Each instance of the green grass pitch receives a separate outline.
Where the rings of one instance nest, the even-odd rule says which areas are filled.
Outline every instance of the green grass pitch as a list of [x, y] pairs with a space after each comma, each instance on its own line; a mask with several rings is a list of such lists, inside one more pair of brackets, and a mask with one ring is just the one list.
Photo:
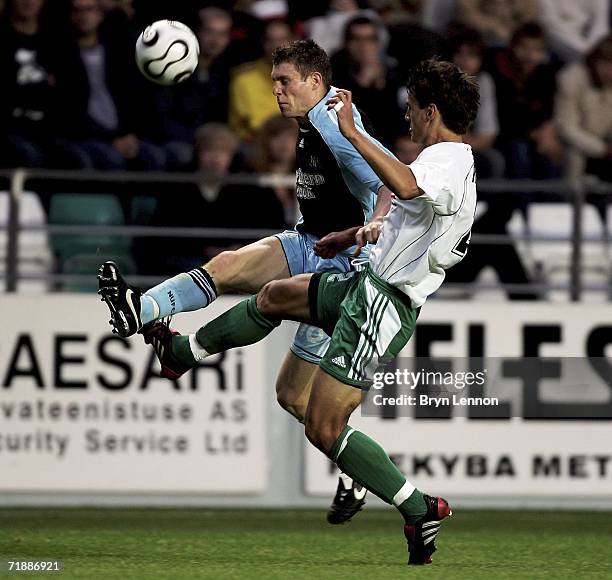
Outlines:
[[[0, 508], [0, 558], [63, 559], [66, 569], [55, 578], [94, 579], [168, 578], [261, 579], [278, 578], [320, 580], [333, 579], [441, 578], [445, 579], [560, 578], [585, 579], [612, 578], [612, 516], [604, 512], [559, 512], [458, 510], [441, 528], [433, 566], [405, 567], [406, 551], [400, 518], [394, 510], [367, 509], [347, 525], [334, 527], [326, 524], [324, 510], [224, 509], [166, 509]], [[24, 577], [5, 573], [5, 577]]]

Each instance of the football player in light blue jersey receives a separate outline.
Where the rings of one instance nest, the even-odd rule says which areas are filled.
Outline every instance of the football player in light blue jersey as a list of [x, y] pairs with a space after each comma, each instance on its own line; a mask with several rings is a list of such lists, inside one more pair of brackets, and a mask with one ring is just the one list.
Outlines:
[[[376, 238], [384, 216], [389, 209], [392, 194], [340, 131], [336, 111], [327, 109], [326, 102], [336, 93], [331, 84], [331, 68], [327, 54], [313, 41], [298, 41], [274, 51], [272, 73], [273, 91], [282, 115], [298, 121], [296, 193], [302, 216], [295, 228], [261, 240], [235, 251], [224, 251], [206, 264], [167, 280], [144, 293], [125, 283], [115, 263], [107, 262], [100, 267], [98, 291], [109, 308], [114, 331], [125, 337], [135, 334], [148, 324], [172, 315], [206, 307], [220, 295], [228, 293], [257, 293], [266, 283], [300, 274], [351, 270], [352, 253]], [[318, 327], [301, 324], [280, 371], [276, 387], [279, 404], [300, 421], [304, 421], [314, 371], [329, 345], [329, 337]], [[328, 519], [331, 523], [341, 523], [350, 519], [364, 504], [365, 490], [349, 478], [341, 476]], [[352, 106], [354, 123], [375, 145], [390, 154], [382, 145], [365, 132], [360, 113]], [[365, 224], [356, 243], [346, 244], [346, 235], [338, 233], [354, 226], [356, 230]], [[162, 373], [170, 378], [177, 378], [170, 368], [162, 366]], [[341, 248], [337, 253], [329, 250], [335, 246]]]

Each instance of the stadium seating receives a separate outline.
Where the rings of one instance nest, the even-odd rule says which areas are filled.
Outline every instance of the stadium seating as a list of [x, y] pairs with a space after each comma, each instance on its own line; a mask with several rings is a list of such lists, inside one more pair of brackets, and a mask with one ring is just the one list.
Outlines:
[[[48, 290], [46, 278], [52, 268], [53, 261], [46, 229], [47, 222], [44, 210], [36, 193], [25, 191], [21, 199], [19, 221], [21, 227], [18, 239], [18, 249], [19, 271], [24, 276], [40, 276], [39, 280], [20, 279], [18, 286], [19, 292], [44, 292]], [[9, 210], [9, 192], [0, 190], [0, 228], [4, 231], [0, 239], [0, 274], [5, 275], [8, 240], [7, 230]]]
[[[523, 230], [533, 236], [549, 236], [567, 240], [556, 242], [529, 241], [520, 245], [527, 263], [530, 263], [534, 271], [541, 270], [544, 280], [553, 283], [569, 283], [570, 278], [573, 228], [573, 206], [568, 203], [530, 203], [528, 207], [528, 219]], [[584, 204], [582, 218], [582, 234], [585, 240], [582, 245], [583, 284], [606, 285], [610, 275], [609, 255], [602, 220], [593, 206]], [[554, 291], [549, 294], [550, 299], [567, 300], [567, 291]], [[588, 296], [594, 299], [604, 297], [601, 292]], [[513, 231], [517, 233], [517, 221], [513, 215]]]
[[93, 292], [97, 291], [97, 282], [96, 275], [101, 262], [108, 258], [116, 262], [123, 273], [128, 275], [136, 273], [137, 268], [133, 259], [129, 254], [117, 254], [109, 255], [101, 259], [100, 254], [96, 253], [93, 254], [81, 253], [69, 256], [63, 263], [62, 268], [62, 273], [69, 275], [78, 275], [87, 276], [86, 279], [65, 282], [62, 287], [65, 291], [80, 292]]
[[[95, 289], [95, 273], [99, 264], [109, 258], [122, 263], [126, 272], [133, 272], [135, 268], [131, 253], [131, 240], [124, 236], [97, 234], [52, 234], [51, 244], [57, 258], [57, 269], [62, 274], [88, 274], [92, 276], [91, 282], [79, 283], [70, 283], [62, 287], [75, 291], [90, 291]], [[118, 198], [112, 194], [66, 194], [60, 193], [54, 195], [51, 200], [49, 215], [49, 223], [59, 225], [79, 225], [116, 226], [125, 224], [124, 214]]]
[[134, 195], [131, 200], [130, 205], [130, 210], [129, 223], [135, 225], [149, 225], [157, 207], [157, 198], [152, 195]]

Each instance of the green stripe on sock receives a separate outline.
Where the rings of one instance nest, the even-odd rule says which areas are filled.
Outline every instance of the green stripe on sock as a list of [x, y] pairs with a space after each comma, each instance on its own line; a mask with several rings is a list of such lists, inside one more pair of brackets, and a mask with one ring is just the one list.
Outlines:
[[337, 463], [338, 456], [343, 443], [346, 437], [353, 429], [347, 425], [343, 430], [338, 438], [334, 444], [330, 452], [331, 458]]

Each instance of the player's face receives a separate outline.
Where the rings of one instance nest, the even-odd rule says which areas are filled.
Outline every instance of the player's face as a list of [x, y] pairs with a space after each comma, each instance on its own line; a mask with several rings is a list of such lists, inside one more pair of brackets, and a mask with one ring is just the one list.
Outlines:
[[304, 80], [293, 63], [281, 63], [272, 69], [273, 92], [276, 99], [282, 116], [289, 118], [305, 117], [310, 109], [322, 98], [321, 92], [321, 85], [314, 77], [314, 75], [309, 75]]
[[427, 108], [421, 109], [417, 101], [413, 96], [409, 94], [406, 103], [406, 108], [405, 119], [409, 124], [409, 130], [412, 141], [419, 144], [423, 144], [425, 139], [425, 133], [428, 122], [427, 119]]

